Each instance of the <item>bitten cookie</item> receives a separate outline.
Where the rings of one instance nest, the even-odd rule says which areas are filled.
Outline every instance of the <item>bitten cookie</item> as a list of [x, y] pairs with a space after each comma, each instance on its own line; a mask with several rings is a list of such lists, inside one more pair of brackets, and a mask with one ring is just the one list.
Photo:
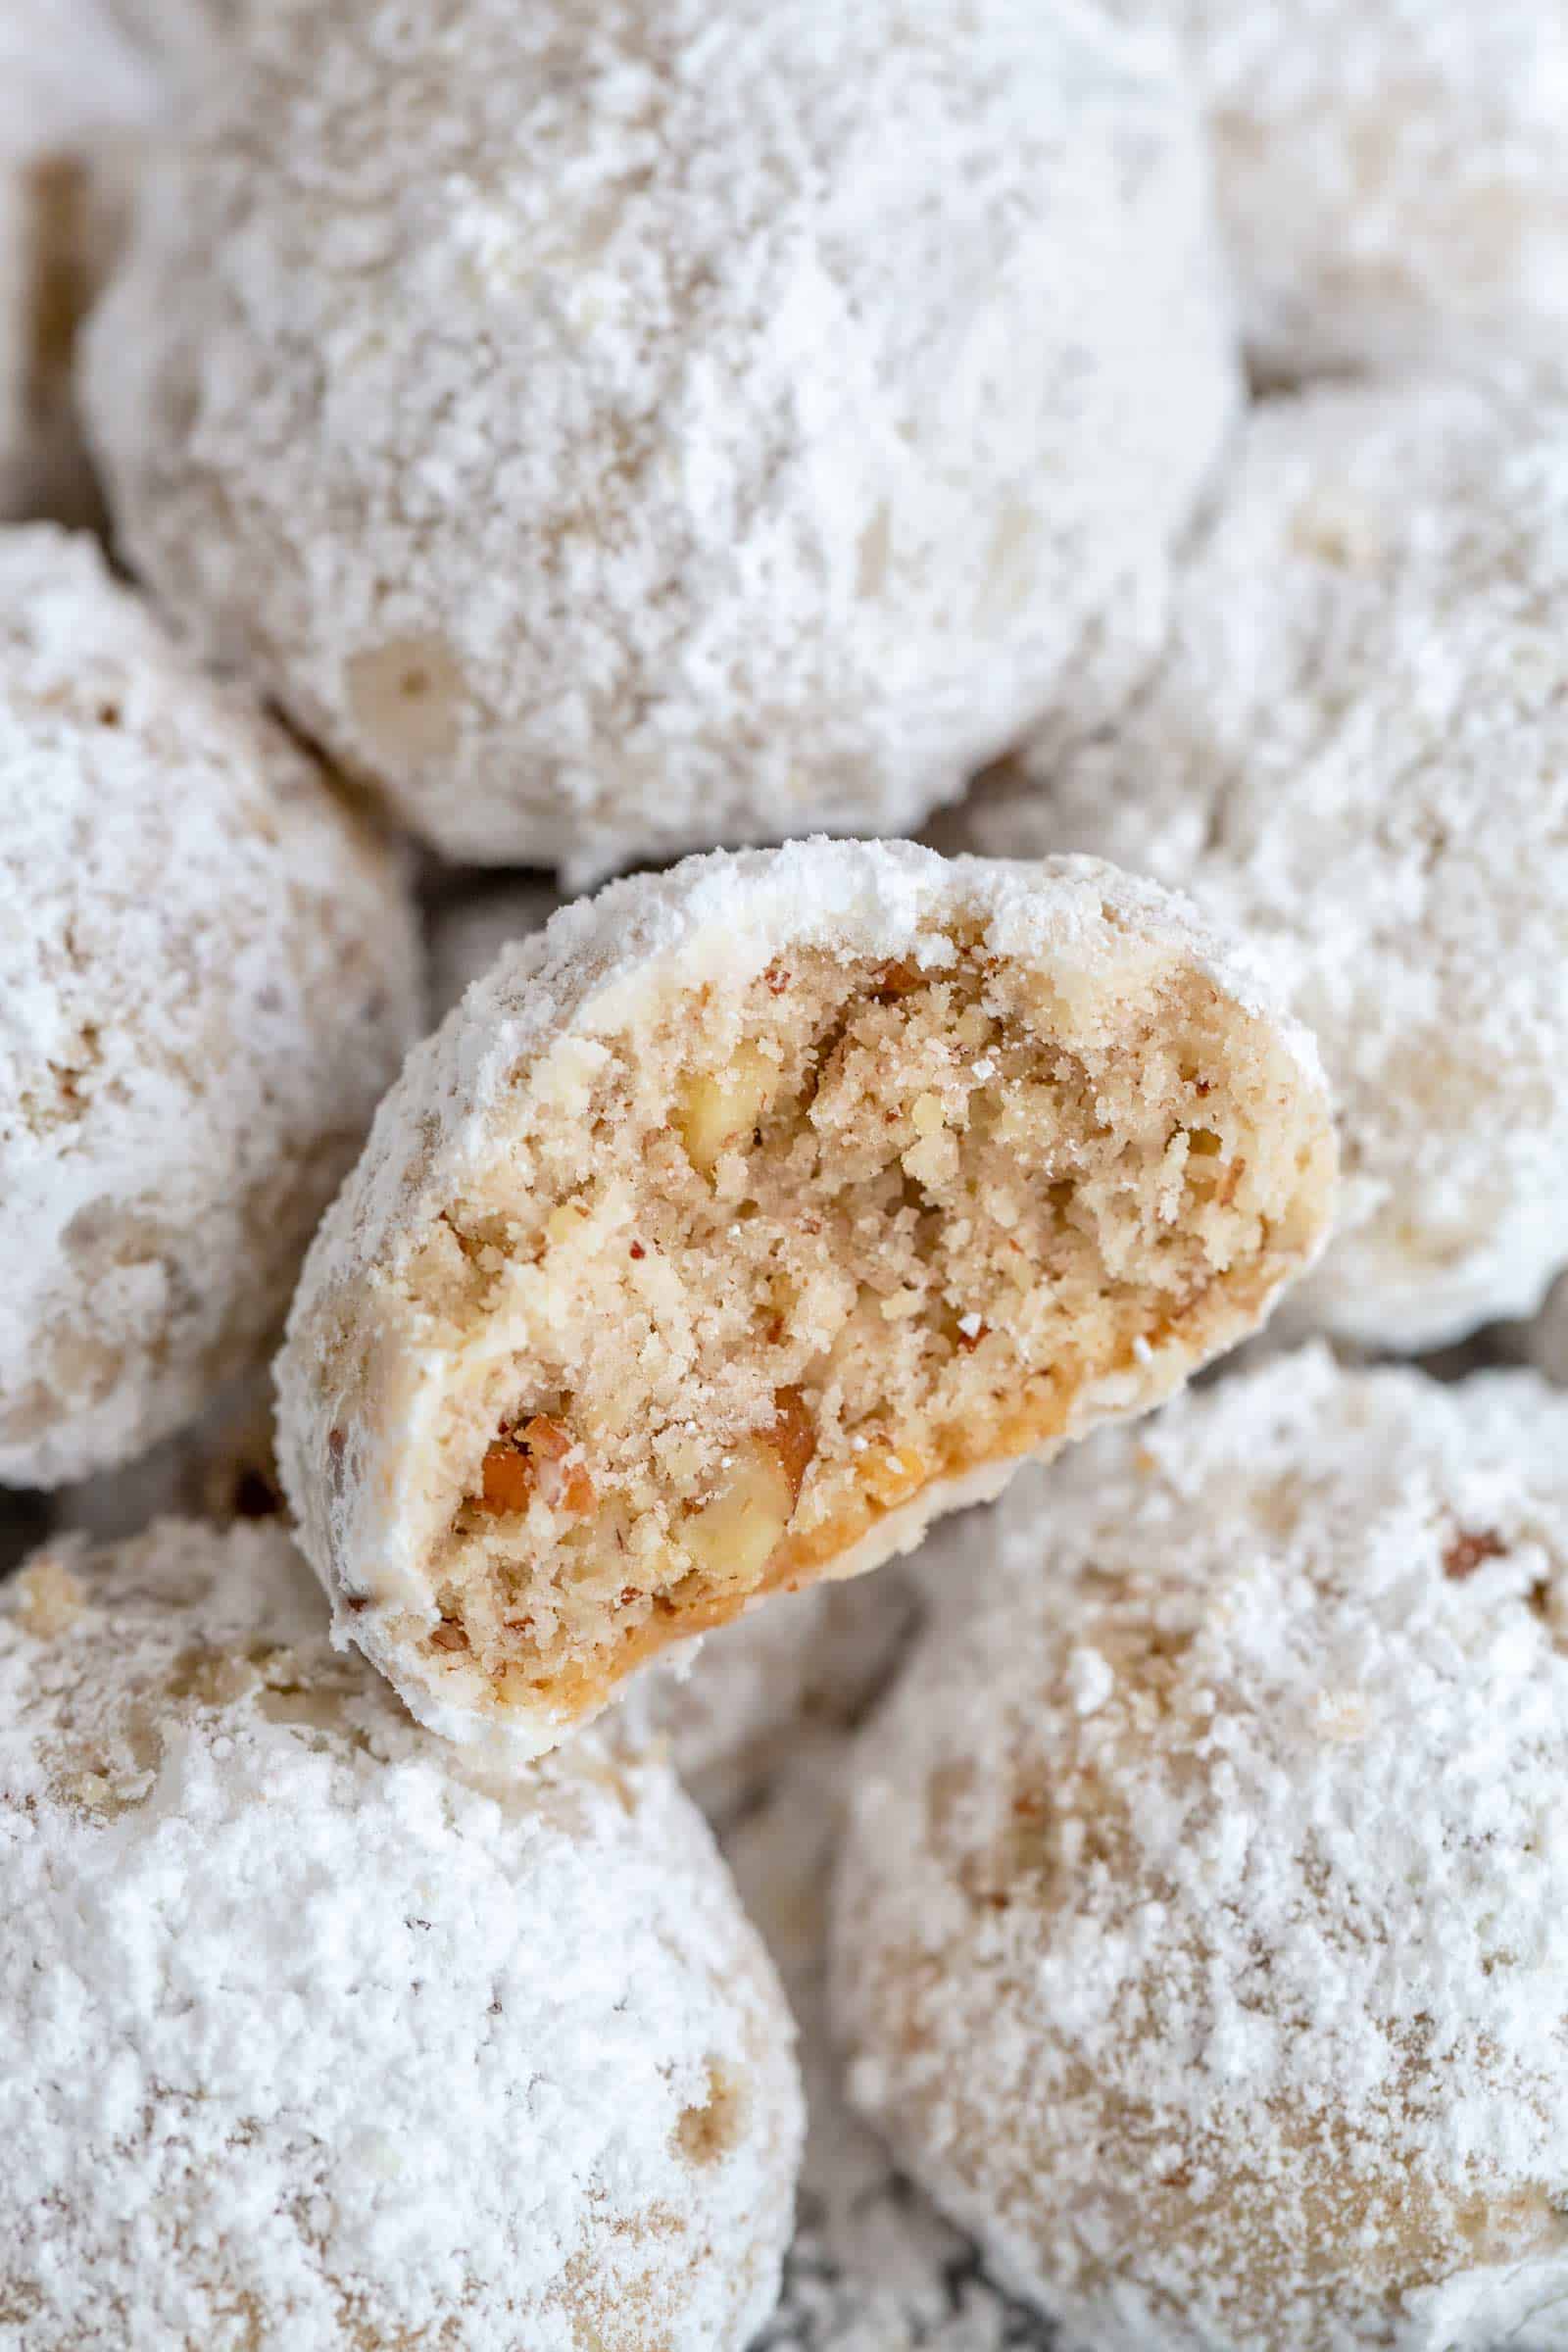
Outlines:
[[94, 544], [42, 526], [0, 533], [0, 885], [9, 913], [0, 945], [0, 1174], [7, 1257], [0, 1297], [0, 1480], [56, 1486], [128, 1459], [203, 1410], [219, 1383], [256, 1361], [277, 1325], [314, 1225], [361, 1145], [373, 1107], [420, 1024], [417, 935], [400, 865], [335, 799], [318, 769], [242, 690], [213, 683], [177, 650], [136, 597], [112, 582]]
[[1568, 326], [1568, 161], [1561, 130], [1568, 114], [1568, 13], [1554, 0], [1170, 0], [1208, 110], [1218, 202], [1238, 279], [1245, 334], [1263, 369], [1291, 378], [1349, 368], [1379, 368], [1498, 342], [1560, 343]]
[[1435, 1348], [1496, 1316], [1528, 1314], [1568, 1255], [1568, 709], [1559, 612], [1568, 588], [1568, 398], [1555, 378], [1497, 372], [1316, 392], [1256, 410], [1217, 512], [1187, 564], [1169, 646], [1153, 681], [1113, 729], [1066, 754], [1058, 744], [980, 795], [959, 825], [969, 846], [1007, 856], [1089, 850], [1191, 891], [1208, 912], [1268, 945], [1294, 1009], [1317, 1037], [1335, 1090], [1346, 1158], [1340, 1232], [1322, 1266], [1292, 1301], [1292, 1313], [1367, 1347]]
[[1543, 2352], [1568, 2344], [1568, 1961], [1561, 1931], [1568, 1882], [1561, 1796], [1568, 1758], [1568, 1404], [1530, 1374], [1488, 1375], [1446, 1389], [1411, 1371], [1346, 1372], [1316, 1348], [1220, 1383], [1134, 1432], [1108, 1434], [1016, 1488], [989, 1524], [993, 1553], [973, 1610], [949, 1611], [858, 1744], [834, 1904], [833, 1994], [854, 2095], [939, 2202], [980, 2236], [1000, 2276], [1104, 2351], [1487, 2352], [1506, 2339]]
[[1077, 0], [863, 0], [842, 9], [808, 0], [282, 0], [249, 17], [242, 66], [188, 118], [151, 191], [134, 256], [93, 321], [86, 392], [120, 527], [138, 567], [201, 642], [250, 671], [341, 764], [383, 787], [396, 813], [448, 856], [489, 863], [560, 863], [573, 889], [638, 858], [809, 831], [905, 831], [1062, 697], [1090, 710], [1126, 688], [1158, 643], [1171, 546], [1235, 415], [1236, 379], [1198, 117], [1167, 29], [1120, 24]]
[[416, 1730], [381, 1680], [332, 1648], [318, 1592], [280, 1529], [213, 1530], [170, 1520], [117, 1550], [41, 1553], [0, 1596], [0, 2121], [8, 2158], [0, 2187], [0, 2313], [19, 2316], [29, 2352], [113, 2343], [132, 2352], [373, 2352], [461, 2341], [466, 2352], [640, 2352], [655, 2343], [742, 2352], [772, 2304], [789, 2229], [802, 2121], [789, 2017], [772, 1972], [699, 1818], [667, 1771], [579, 1741], [567, 1760], [493, 1782]]
[[818, 842], [706, 859], [614, 885], [510, 951], [409, 1062], [311, 1252], [278, 1366], [280, 1463], [308, 1555], [332, 1593], [340, 1632], [385, 1669], [420, 1719], [454, 1737], [536, 1752], [598, 1709], [631, 1669], [680, 1638], [720, 1625], [760, 1592], [856, 1573], [911, 1544], [933, 1513], [1001, 1486], [1013, 1462], [1166, 1395], [1201, 1359], [1250, 1329], [1315, 1250], [1332, 1207], [1332, 1129], [1312, 1048], [1178, 902], [1092, 861], [951, 862], [915, 846]]

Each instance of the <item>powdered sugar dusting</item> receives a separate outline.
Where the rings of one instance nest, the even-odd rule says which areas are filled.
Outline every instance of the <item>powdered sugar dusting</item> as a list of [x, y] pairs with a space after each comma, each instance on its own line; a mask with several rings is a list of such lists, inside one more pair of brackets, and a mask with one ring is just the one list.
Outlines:
[[488, 863], [562, 861], [574, 888], [634, 857], [780, 834], [906, 828], [1059, 699], [1093, 710], [1122, 691], [1158, 643], [1170, 547], [1234, 416], [1237, 388], [1197, 118], [1168, 32], [1075, 0], [743, 0], [717, 18], [705, 1], [299, 0], [250, 13], [241, 74], [194, 111], [152, 191], [135, 256], [92, 328], [87, 390], [122, 531], [183, 623], [249, 668], [340, 760], [383, 782], [399, 813], [448, 854]]
[[202, 1409], [218, 1382], [261, 1355], [281, 1313], [308, 1238], [419, 1020], [418, 945], [401, 864], [335, 801], [318, 769], [241, 689], [215, 684], [181, 656], [138, 599], [112, 582], [96, 545], [41, 526], [0, 535], [0, 872], [10, 912], [0, 947], [0, 1168], [8, 1250], [0, 1305], [0, 1478], [56, 1485], [127, 1458]]
[[1559, 1929], [1568, 1883], [1560, 1795], [1568, 1754], [1568, 1404], [1528, 1375], [1487, 1375], [1448, 1389], [1404, 1372], [1348, 1372], [1311, 1351], [1234, 1379], [1019, 1482], [994, 1521], [983, 1607], [946, 1612], [859, 1746], [835, 1924], [835, 1992], [856, 2093], [948, 2208], [979, 2232], [1003, 2274], [1112, 2352], [1164, 2344], [1487, 2347], [1503, 2338], [1557, 2344], [1568, 2325], [1568, 2105], [1562, 2096], [1568, 1984]]
[[1568, 1095], [1559, 1082], [1568, 1036], [1568, 735], [1557, 614], [1568, 580], [1568, 399], [1555, 376], [1499, 367], [1489, 372], [1316, 392], [1255, 410], [1216, 513], [1188, 564], [1170, 643], [1155, 681], [1107, 735], [1065, 754], [1055, 743], [967, 818], [968, 839], [997, 855], [1091, 849], [1187, 890], [1274, 954], [1295, 1010], [1318, 1036], [1338, 1097], [1347, 1160], [1338, 1242], [1292, 1310], [1368, 1346], [1436, 1347], [1497, 1315], [1528, 1314], [1568, 1253]]
[[622, 2352], [654, 2342], [738, 2352], [771, 2306], [789, 2218], [799, 2121], [788, 2023], [769, 1969], [697, 1817], [666, 1772], [583, 1741], [558, 1766], [492, 1783], [417, 1732], [377, 1678], [332, 1651], [318, 1592], [280, 1531], [165, 1524], [119, 1551], [40, 1553], [7, 1593], [0, 1619], [0, 1835], [8, 1853], [0, 1968], [6, 2041], [0, 2115], [7, 2149], [0, 2304], [34, 2341], [75, 2352], [113, 2340], [130, 2352], [228, 2352], [262, 2339], [305, 2352], [461, 2341], [466, 2352], [580, 2352], [585, 2341]]
[[1559, 342], [1568, 319], [1568, 167], [1560, 131], [1568, 111], [1568, 16], [1551, 0], [1169, 0], [1210, 113], [1218, 199], [1238, 276], [1247, 339], [1266, 368], [1289, 376], [1353, 366], [1377, 368], [1498, 341]]

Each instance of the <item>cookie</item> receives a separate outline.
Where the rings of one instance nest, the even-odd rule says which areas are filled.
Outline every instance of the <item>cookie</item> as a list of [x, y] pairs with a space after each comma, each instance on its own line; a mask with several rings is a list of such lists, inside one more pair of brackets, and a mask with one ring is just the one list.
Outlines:
[[1209, 117], [1217, 198], [1237, 279], [1242, 321], [1253, 360], [1266, 374], [1293, 378], [1349, 368], [1380, 370], [1498, 343], [1559, 344], [1568, 325], [1568, 168], [1560, 132], [1568, 98], [1568, 16], [1552, 0], [1171, 0]]
[[906, 831], [1058, 700], [1089, 710], [1120, 691], [1158, 643], [1170, 549], [1235, 416], [1237, 375], [1199, 123], [1171, 36], [1066, 1], [742, 1], [718, 23], [701, 1], [295, 0], [248, 15], [245, 41], [156, 172], [134, 252], [92, 324], [85, 391], [119, 529], [138, 569], [207, 649], [245, 667], [342, 766], [379, 785], [399, 819], [454, 859], [560, 866], [572, 890], [635, 859], [795, 833]]
[[718, 1627], [760, 1593], [851, 1575], [910, 1546], [934, 1513], [1000, 1488], [1018, 1459], [1166, 1396], [1197, 1363], [1251, 1329], [1315, 1250], [1331, 1212], [1334, 1153], [1326, 1100], [1310, 1045], [1181, 903], [1092, 861], [948, 861], [914, 845], [817, 842], [703, 859], [613, 885], [512, 949], [409, 1061], [312, 1250], [278, 1365], [280, 1465], [309, 1557], [332, 1594], [341, 1635], [380, 1664], [421, 1720], [455, 1738], [536, 1753], [603, 1705], [632, 1669], [687, 1636]]
[[940, 2205], [977, 2235], [1004, 2281], [1105, 2352], [1378, 2348], [1393, 2352], [1484, 2352], [1506, 2339], [1544, 2347], [1568, 2341], [1568, 2104], [1562, 2096], [1568, 1848], [1557, 1828], [1568, 1740], [1568, 1404], [1531, 1374], [1487, 1374], [1450, 1389], [1409, 1370], [1345, 1371], [1315, 1348], [1186, 1397], [1138, 1431], [1108, 1433], [1015, 1488], [991, 1521], [987, 1574], [968, 1612], [948, 1611], [857, 1744], [834, 1897], [832, 1998], [854, 2098]]
[[54, 1487], [125, 1462], [200, 1413], [223, 1381], [258, 1363], [279, 1322], [313, 1228], [359, 1149], [375, 1103], [422, 1023], [416, 929], [401, 862], [336, 799], [320, 770], [244, 691], [204, 676], [134, 595], [112, 581], [96, 544], [41, 525], [0, 532], [0, 882], [10, 913], [0, 947], [0, 1183], [8, 1256], [0, 1297], [0, 1480]]
[[742, 2352], [772, 2305], [790, 2223], [801, 2121], [790, 2023], [776, 1980], [701, 1821], [666, 1770], [584, 1740], [550, 1765], [493, 1780], [414, 1727], [380, 1679], [332, 1647], [320, 1594], [281, 1530], [166, 1522], [124, 1546], [40, 1553], [0, 1595], [0, 1976], [7, 2034], [0, 2110], [6, 2144], [0, 2293], [36, 2352], [113, 2341], [130, 2352], [234, 2352], [263, 2341], [304, 2352], [361, 2352], [459, 2340], [471, 2352], [639, 2352], [653, 2342]]

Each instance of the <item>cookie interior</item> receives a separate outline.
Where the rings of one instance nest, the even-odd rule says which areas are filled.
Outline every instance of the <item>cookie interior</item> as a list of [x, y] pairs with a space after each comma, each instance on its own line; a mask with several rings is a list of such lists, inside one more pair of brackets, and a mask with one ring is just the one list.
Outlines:
[[1182, 951], [1120, 931], [1108, 917], [1103, 956], [1059, 972], [991, 953], [980, 936], [939, 931], [900, 959], [848, 958], [820, 947], [779, 956], [746, 989], [668, 991], [614, 1035], [568, 1041], [531, 1080], [480, 1195], [453, 1202], [414, 1272], [421, 1303], [444, 1329], [448, 1384], [439, 1455], [445, 1528], [430, 1564], [442, 1621], [421, 1635], [430, 1676], [484, 1677], [496, 1705], [586, 1714], [624, 1674], [668, 1642], [719, 1625], [758, 1594], [871, 1563], [879, 1525], [935, 1487], [1044, 1447], [1064, 1434], [1089, 1385], [1120, 1373], [1152, 1400], [1199, 1359], [1246, 1331], [1323, 1228], [1335, 1152], [1323, 1102], [1270, 1022], [1240, 1007]]

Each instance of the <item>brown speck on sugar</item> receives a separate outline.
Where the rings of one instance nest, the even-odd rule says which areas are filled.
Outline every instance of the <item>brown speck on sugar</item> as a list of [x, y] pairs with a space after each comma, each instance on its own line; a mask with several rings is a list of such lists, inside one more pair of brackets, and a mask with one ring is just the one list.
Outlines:
[[1493, 1531], [1478, 1532], [1458, 1531], [1444, 1551], [1443, 1564], [1445, 1576], [1453, 1581], [1464, 1581], [1485, 1561], [1505, 1555], [1507, 1546]]

